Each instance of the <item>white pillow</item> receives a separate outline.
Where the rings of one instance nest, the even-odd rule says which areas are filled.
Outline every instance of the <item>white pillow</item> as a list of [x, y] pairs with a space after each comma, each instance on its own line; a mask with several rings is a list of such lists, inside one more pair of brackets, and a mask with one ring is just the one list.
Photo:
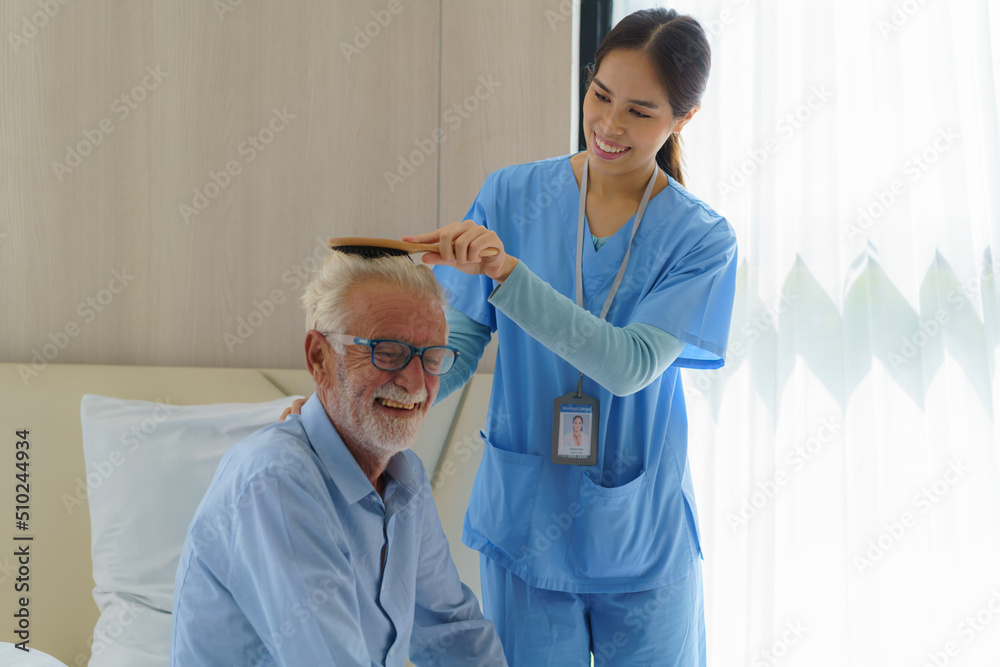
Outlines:
[[102, 615], [95, 627], [90, 667], [162, 667], [168, 664], [174, 582], [186, 531], [226, 449], [258, 430], [277, 421], [282, 411], [297, 397], [288, 397], [264, 403], [184, 406], [84, 395], [80, 406], [92, 535], [94, 596]]
[[27, 652], [17, 649], [12, 643], [0, 643], [0, 667], [66, 667], [66, 665], [58, 660], [36, 649], [32, 648]]

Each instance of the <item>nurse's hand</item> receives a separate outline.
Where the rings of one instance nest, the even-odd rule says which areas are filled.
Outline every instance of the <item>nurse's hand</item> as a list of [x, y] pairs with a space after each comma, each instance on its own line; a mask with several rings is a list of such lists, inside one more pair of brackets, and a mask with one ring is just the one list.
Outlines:
[[[403, 237], [403, 241], [421, 243], [439, 243], [441, 253], [427, 253], [423, 255], [423, 262], [428, 264], [451, 266], [471, 275], [484, 274], [501, 284], [519, 262], [516, 258], [506, 253], [502, 242], [496, 233], [470, 220], [459, 222], [453, 222], [435, 231], [419, 235]], [[498, 251], [496, 255], [489, 257], [481, 257], [480, 253], [487, 248], [494, 248]]]
[[285, 409], [279, 418], [279, 422], [284, 420], [292, 414], [297, 415], [301, 414], [301, 409], [307, 399], [295, 399], [290, 407]]

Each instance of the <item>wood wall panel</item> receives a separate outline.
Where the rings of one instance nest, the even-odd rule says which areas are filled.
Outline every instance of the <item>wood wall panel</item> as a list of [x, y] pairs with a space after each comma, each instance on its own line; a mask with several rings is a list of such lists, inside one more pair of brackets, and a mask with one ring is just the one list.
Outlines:
[[[559, 11], [560, 2], [419, 0], [241, 2], [220, 17], [211, 1], [182, 0], [160, 3], [113, 0], [69, 1], [30, 38], [16, 38], [40, 7], [37, 0], [16, 0], [0, 4], [0, 144], [0, 265], [6, 333], [0, 341], [0, 361], [82, 363], [300, 368], [303, 320], [297, 300], [325, 237], [360, 234], [396, 237], [462, 216], [488, 172], [500, 166], [567, 152], [571, 21], [551, 25], [544, 12]], [[502, 85], [455, 129], [448, 108], [474, 93], [481, 75]], [[53, 162], [66, 163], [66, 148], [96, 137], [102, 122], [111, 130], [70, 173], [54, 173]], [[260, 152], [249, 149], [248, 137], [267, 130], [276, 109], [293, 117]], [[353, 42], [366, 27], [376, 35], [348, 58], [339, 45]], [[411, 154], [432, 139], [436, 129], [449, 133], [423, 161]], [[207, 189], [213, 196], [196, 216], [179, 211]], [[120, 98], [134, 90], [141, 99], [125, 114]], [[386, 173], [406, 174], [402, 182], [388, 183]], [[419, 166], [400, 170], [400, 157]], [[229, 161], [239, 173], [225, 174]]]
[[[442, 0], [441, 130], [447, 133], [447, 141], [441, 143], [440, 226], [464, 217], [488, 174], [504, 166], [570, 153], [569, 128], [574, 98], [572, 81], [573, 7], [580, 3], [567, 0], [520, 0], [509, 2]], [[478, 366], [479, 371], [493, 372], [496, 351], [495, 337]]]
[[[444, 126], [450, 139], [442, 145], [441, 224], [463, 218], [488, 173], [505, 166], [569, 153], [569, 127], [572, 102], [572, 2], [558, 0], [503, 2], [467, 2], [463, 0], [444, 0], [442, 7], [442, 76], [441, 91]], [[475, 94], [484, 79], [498, 85], [473, 111]]]

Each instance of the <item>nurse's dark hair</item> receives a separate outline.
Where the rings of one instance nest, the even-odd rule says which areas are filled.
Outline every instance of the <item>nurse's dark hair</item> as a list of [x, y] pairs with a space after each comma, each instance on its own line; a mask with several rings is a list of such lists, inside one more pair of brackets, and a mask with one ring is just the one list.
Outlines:
[[[711, 50], [704, 30], [695, 18], [677, 13], [674, 9], [655, 8], [635, 12], [622, 19], [603, 40], [595, 55], [595, 62], [587, 68], [586, 87], [588, 89], [605, 56], [616, 50], [641, 51], [649, 58], [669, 101], [674, 119], [681, 118], [700, 102], [706, 87], [711, 63]], [[683, 185], [682, 161], [680, 137], [674, 132], [658, 152], [656, 158], [658, 165], [668, 174]]]

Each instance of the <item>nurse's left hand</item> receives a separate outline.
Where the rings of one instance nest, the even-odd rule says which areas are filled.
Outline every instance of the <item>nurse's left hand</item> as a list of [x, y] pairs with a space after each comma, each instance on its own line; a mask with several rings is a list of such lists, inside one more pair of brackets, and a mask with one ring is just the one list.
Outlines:
[[279, 422], [284, 421], [289, 415], [300, 415], [302, 406], [306, 403], [306, 399], [295, 399], [290, 407], [285, 409], [280, 416]]
[[[506, 253], [502, 242], [495, 232], [470, 220], [454, 222], [439, 229], [425, 234], [403, 237], [403, 241], [419, 243], [437, 243], [440, 249], [439, 253], [427, 253], [423, 255], [423, 262], [432, 265], [444, 265], [451, 266], [471, 275], [484, 274], [501, 284], [518, 263], [518, 259]], [[481, 253], [488, 248], [494, 248], [498, 251], [496, 255], [482, 258]]]

